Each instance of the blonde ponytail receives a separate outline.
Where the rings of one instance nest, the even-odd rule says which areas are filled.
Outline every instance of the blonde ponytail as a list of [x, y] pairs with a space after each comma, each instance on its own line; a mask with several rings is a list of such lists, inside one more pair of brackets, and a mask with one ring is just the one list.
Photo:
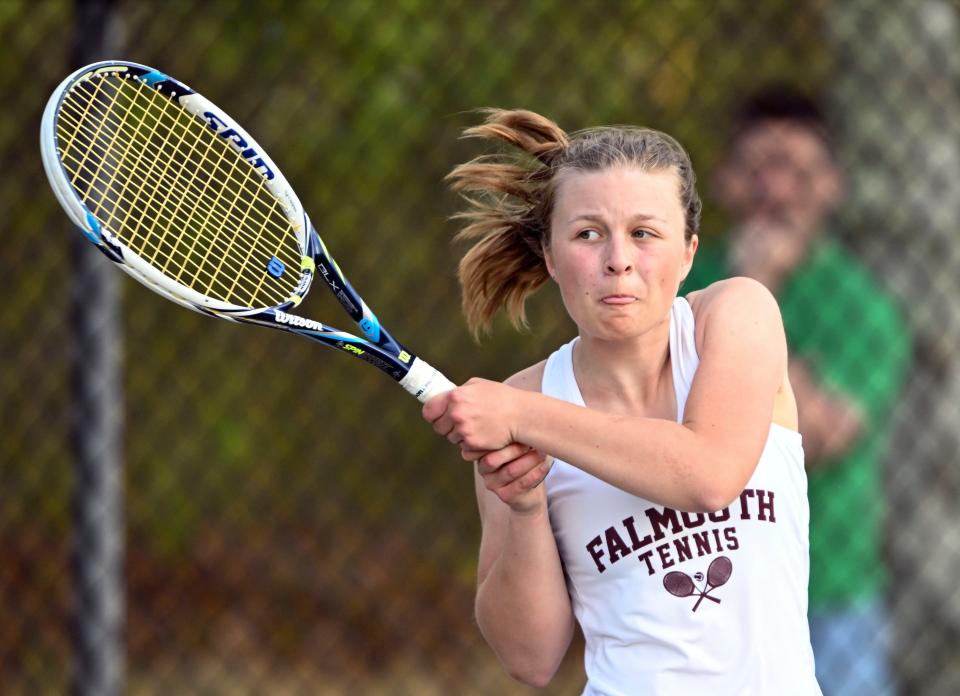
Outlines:
[[549, 227], [548, 192], [553, 172], [553, 162], [569, 143], [566, 133], [550, 120], [529, 111], [488, 110], [485, 124], [464, 130], [464, 137], [498, 140], [512, 146], [517, 152], [500, 156], [482, 156], [456, 167], [447, 177], [455, 191], [462, 193], [469, 207], [454, 217], [467, 223], [456, 236], [458, 240], [477, 240], [464, 256], [459, 265], [463, 310], [469, 328], [476, 338], [488, 331], [496, 314], [503, 308], [514, 327], [526, 327], [525, 300], [545, 283], [549, 276], [543, 258], [543, 247]]

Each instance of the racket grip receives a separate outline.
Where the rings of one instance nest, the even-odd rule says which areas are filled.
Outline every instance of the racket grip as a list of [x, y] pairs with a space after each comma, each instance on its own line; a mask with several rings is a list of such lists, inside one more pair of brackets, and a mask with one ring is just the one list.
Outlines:
[[453, 389], [457, 386], [427, 362], [419, 358], [415, 358], [407, 374], [399, 383], [405, 389], [422, 403], [424, 403], [434, 396]]

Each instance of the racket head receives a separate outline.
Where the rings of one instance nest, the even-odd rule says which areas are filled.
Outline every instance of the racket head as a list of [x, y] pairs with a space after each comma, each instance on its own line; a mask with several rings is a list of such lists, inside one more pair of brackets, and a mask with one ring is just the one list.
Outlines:
[[310, 246], [320, 243], [301, 205], [287, 181], [256, 141], [226, 113], [184, 84], [148, 66], [122, 61], [104, 61], [83, 67], [67, 77], [51, 95], [42, 117], [40, 142], [44, 168], [57, 199], [70, 218], [98, 248], [140, 282], [166, 298], [197, 311], [239, 316], [298, 305], [312, 283], [314, 268]]
[[710, 563], [707, 573], [707, 583], [712, 587], [718, 587], [723, 585], [730, 579], [732, 572], [732, 562], [727, 556], [719, 556]]
[[681, 571], [673, 571], [666, 574], [663, 579], [664, 588], [671, 594], [678, 597], [686, 597], [692, 595], [695, 590], [694, 584], [691, 578], [685, 573]]

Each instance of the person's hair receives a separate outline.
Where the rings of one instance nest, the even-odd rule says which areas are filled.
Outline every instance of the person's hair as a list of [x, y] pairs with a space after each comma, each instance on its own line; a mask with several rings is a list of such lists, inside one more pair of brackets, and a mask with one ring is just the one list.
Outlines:
[[459, 262], [463, 310], [468, 326], [476, 338], [488, 331], [497, 312], [502, 308], [516, 328], [526, 327], [525, 300], [550, 278], [542, 254], [550, 242], [550, 221], [558, 176], [564, 171], [598, 171], [621, 166], [635, 167], [646, 172], [675, 171], [679, 181], [679, 198], [685, 213], [685, 238], [688, 243], [699, 228], [701, 204], [689, 155], [673, 137], [652, 129], [625, 126], [594, 128], [568, 134], [552, 121], [532, 111], [490, 109], [484, 124], [466, 129], [463, 136], [499, 141], [510, 146], [509, 152], [481, 156], [454, 168], [448, 176], [452, 188], [463, 195], [468, 207], [453, 217], [466, 222], [456, 239], [477, 240]]
[[799, 88], [783, 83], [772, 83], [761, 88], [747, 97], [735, 108], [732, 119], [731, 140], [735, 141], [743, 134], [758, 125], [772, 121], [791, 122], [807, 129], [820, 138], [828, 150], [832, 150], [831, 128], [828, 118], [817, 97]]

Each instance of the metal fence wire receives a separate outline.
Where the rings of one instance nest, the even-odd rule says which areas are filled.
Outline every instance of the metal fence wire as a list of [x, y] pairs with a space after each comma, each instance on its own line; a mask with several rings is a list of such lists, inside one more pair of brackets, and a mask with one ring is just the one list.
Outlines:
[[[123, 277], [105, 291], [89, 278], [109, 262], [78, 240], [46, 184], [36, 140], [45, 99], [84, 54], [91, 12], [103, 12], [102, 50], [153, 66], [195, 87], [242, 123], [281, 167], [354, 286], [398, 336], [457, 381], [476, 375], [500, 380], [541, 358], [574, 334], [553, 290], [544, 289], [528, 308], [533, 331], [518, 336], [503, 321], [483, 344], [475, 344], [460, 317], [451, 216], [458, 203], [442, 182], [450, 167], [478, 153], [457, 134], [477, 121], [476, 107], [524, 107], [548, 115], [568, 130], [609, 123], [638, 123], [670, 131], [691, 151], [706, 204], [700, 251], [722, 247], [735, 220], [718, 192], [733, 105], [763, 83], [787, 83], [822, 96], [843, 178], [843, 201], [829, 221], [830, 239], [891, 314], [879, 330], [864, 312], [831, 317], [831, 301], [849, 289], [813, 283], [814, 297], [793, 297], [793, 311], [811, 323], [787, 328], [794, 354], [803, 357], [823, 320], [850, 339], [833, 348], [856, 377], [875, 437], [856, 475], [809, 470], [813, 526], [831, 518], [829, 538], [812, 538], [811, 610], [837, 611], [847, 599], [887, 610], [889, 629], [833, 645], [825, 660], [849, 666], [855, 683], [885, 655], [890, 694], [960, 694], [960, 376], [960, 243], [960, 7], [952, 0], [818, 0], [626, 0], [615, 2], [420, 0], [377, 2], [195, 0], [86, 2], [12, 0], [0, 3], [0, 91], [7, 96], [0, 126], [3, 309], [0, 316], [0, 686], [1, 693], [531, 694], [504, 673], [474, 625], [472, 608], [479, 529], [470, 470], [422, 421], [415, 403], [375, 370], [279, 333], [251, 330], [186, 312]], [[582, 648], [576, 643], [547, 692], [576, 695], [583, 686]], [[75, 369], [106, 362], [119, 372], [78, 388]], [[87, 673], [82, 649], [112, 650], [106, 674]], [[311, 316], [339, 318], [339, 308], [319, 290], [307, 300]], [[880, 562], [865, 575], [847, 560], [877, 544]], [[77, 314], [104, 292], [116, 292], [116, 312]], [[95, 467], [116, 459], [115, 481], [84, 472], [84, 458]], [[96, 426], [108, 428], [84, 455], [76, 435]], [[849, 492], [869, 495], [868, 513], [842, 508]], [[105, 625], [84, 623], [83, 604], [98, 601]], [[104, 576], [83, 578], [89, 558], [105, 558]], [[89, 496], [112, 486], [118, 495], [103, 506]]]

